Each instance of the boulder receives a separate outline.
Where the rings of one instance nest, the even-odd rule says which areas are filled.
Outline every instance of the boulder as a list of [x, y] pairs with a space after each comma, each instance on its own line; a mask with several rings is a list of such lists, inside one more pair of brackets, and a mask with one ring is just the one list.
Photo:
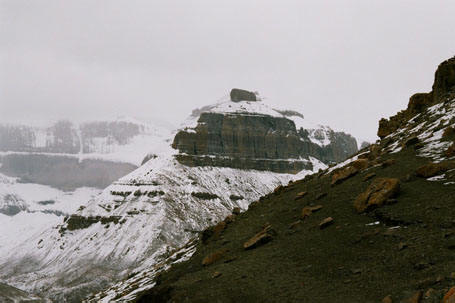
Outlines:
[[383, 297], [382, 303], [393, 303], [392, 299], [390, 295], [386, 296], [384, 299]]
[[354, 161], [349, 165], [351, 166], [359, 170], [359, 171], [364, 169], [368, 167], [369, 165], [369, 161], [366, 159], [359, 159]]
[[202, 265], [207, 266], [212, 264], [219, 260], [226, 254], [227, 250], [225, 249], [220, 249], [206, 256], [202, 261]]
[[420, 167], [416, 170], [416, 175], [419, 177], [428, 178], [439, 175], [447, 171], [448, 170], [455, 168], [455, 162], [451, 161], [444, 161], [446, 162], [434, 163], [429, 163]]
[[415, 292], [411, 297], [404, 301], [406, 303], [420, 303], [422, 299], [423, 295], [423, 293], [420, 289], [419, 291]]
[[387, 200], [397, 195], [399, 191], [400, 187], [400, 180], [393, 178], [378, 178], [373, 181], [370, 185], [365, 192], [361, 193], [355, 200], [354, 205], [355, 209], [360, 213], [369, 210], [373, 208], [382, 206]]
[[418, 144], [420, 141], [418, 137], [416, 136], [412, 136], [406, 140], [403, 144], [403, 147], [408, 147]]
[[258, 233], [251, 238], [243, 244], [244, 249], [247, 250], [256, 248], [265, 244], [269, 242], [273, 239], [273, 231], [270, 225], [267, 225], [267, 226], [263, 228], [263, 230]]
[[452, 287], [444, 296], [442, 302], [443, 303], [455, 303], [455, 287]]
[[246, 90], [234, 88], [235, 89], [232, 89], [230, 93], [230, 97], [231, 101], [235, 102], [246, 101], [258, 101], [255, 93]]
[[451, 140], [452, 142], [455, 138], [455, 128], [451, 126], [448, 126], [444, 131], [442, 135], [442, 138], [446, 140]]
[[315, 206], [307, 206], [302, 209], [302, 210], [301, 216], [303, 219], [309, 216], [314, 212], [318, 211], [324, 207], [321, 205], [317, 205]]
[[296, 196], [294, 200], [298, 200], [303, 198], [307, 193], [308, 192], [299, 192]]
[[218, 238], [224, 230], [226, 228], [227, 224], [225, 221], [221, 221], [213, 227], [213, 232], [214, 238]]
[[332, 177], [331, 185], [334, 185], [339, 184], [345, 180], [357, 174], [359, 171], [358, 169], [352, 166], [348, 166], [341, 169], [337, 170], [333, 172]]
[[327, 217], [329, 218], [326, 218], [320, 222], [319, 227], [321, 229], [323, 229], [333, 224], [334, 223], [334, 219], [331, 217]]
[[448, 149], [445, 152], [445, 156], [451, 158], [449, 157], [454, 157], [455, 155], [455, 144], [451, 144], [453, 145], [450, 145]]

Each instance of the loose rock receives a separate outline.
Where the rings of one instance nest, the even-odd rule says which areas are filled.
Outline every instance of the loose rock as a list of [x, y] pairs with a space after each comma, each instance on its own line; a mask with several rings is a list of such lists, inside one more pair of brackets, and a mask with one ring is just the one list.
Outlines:
[[302, 199], [305, 195], [306, 197], [307, 192], [300, 192], [296, 195], [295, 200], [297, 200]]
[[445, 162], [435, 163], [431, 163], [424, 165], [420, 167], [416, 170], [416, 175], [419, 177], [427, 178], [435, 176], [443, 173], [447, 171], [448, 170], [455, 168], [455, 162], [451, 161], [447, 161]]
[[392, 299], [390, 295], [386, 296], [384, 299], [383, 297], [382, 303], [393, 303]]
[[420, 303], [423, 295], [423, 292], [420, 290], [418, 291], [411, 297], [406, 300], [405, 303]]
[[331, 185], [334, 185], [339, 184], [345, 180], [357, 174], [359, 171], [358, 169], [352, 166], [348, 166], [348, 167], [338, 170], [337, 170], [333, 172]]
[[455, 287], [452, 287], [445, 295], [443, 298], [442, 303], [455, 303]]
[[227, 251], [226, 249], [220, 249], [222, 250], [218, 250], [206, 256], [202, 261], [202, 265], [207, 266], [212, 264], [219, 260], [224, 256]]
[[334, 223], [334, 219], [331, 217], [329, 217], [321, 221], [319, 225], [320, 229], [324, 229], [329, 226], [333, 224]]
[[400, 187], [400, 183], [398, 179], [392, 178], [378, 178], [372, 182], [365, 192], [361, 193], [354, 202], [354, 206], [359, 213], [369, 210], [375, 207], [379, 207], [383, 205], [388, 199], [393, 197], [398, 194]]
[[273, 231], [270, 225], [267, 225], [262, 231], [258, 233], [247, 241], [245, 242], [243, 246], [245, 250], [256, 248], [265, 244], [269, 242], [273, 239], [272, 235]]
[[302, 209], [302, 215], [301, 213], [302, 218], [305, 218], [309, 216], [314, 212], [319, 211], [324, 206], [320, 205], [315, 205], [317, 206], [307, 206]]

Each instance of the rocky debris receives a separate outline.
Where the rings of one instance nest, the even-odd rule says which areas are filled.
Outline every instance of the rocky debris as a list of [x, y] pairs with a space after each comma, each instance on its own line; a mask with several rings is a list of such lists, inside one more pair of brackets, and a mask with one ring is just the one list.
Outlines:
[[111, 216], [107, 217], [101, 216], [88, 216], [88, 217], [77, 215], [72, 215], [65, 218], [64, 222], [67, 224], [60, 228], [60, 232], [62, 233], [66, 230], [71, 231], [87, 228], [93, 224], [100, 222], [104, 225], [112, 222], [112, 223], [116, 224], [120, 222], [121, 224], [121, 216]]
[[382, 303], [393, 303], [392, 297], [389, 295], [385, 297], [384, 297], [382, 301]]
[[420, 141], [418, 137], [416, 136], [412, 136], [403, 143], [403, 147], [409, 147], [417, 144], [421, 142]]
[[289, 225], [289, 229], [294, 229], [301, 224], [301, 220], [296, 221], [294, 222]]
[[370, 173], [366, 175], [365, 176], [363, 179], [364, 182], [369, 180], [376, 176], [376, 173]]
[[243, 244], [244, 249], [249, 250], [249, 249], [253, 249], [263, 245], [271, 241], [273, 238], [274, 231], [270, 225], [266, 225], [262, 230], [247, 241]]
[[334, 223], [334, 219], [331, 217], [327, 217], [329, 218], [326, 218], [319, 223], [319, 227], [320, 229], [324, 229], [333, 224]]
[[398, 250], [400, 250], [400, 251], [408, 247], [408, 245], [406, 243], [402, 242], [401, 241], [398, 245]]
[[215, 272], [212, 274], [212, 278], [217, 278], [221, 276], [223, 274], [220, 272]]
[[370, 144], [368, 158], [371, 160], [373, 160], [377, 158], [377, 157], [381, 155], [382, 149], [378, 144], [372, 144], [371, 146]]
[[224, 221], [221, 221], [214, 226], [212, 226], [204, 230], [201, 235], [201, 240], [203, 244], [206, 244], [210, 238], [217, 239], [218, 239], [227, 226], [227, 224], [233, 221], [235, 216], [231, 217], [233, 215], [226, 217]]
[[400, 187], [400, 181], [395, 178], [378, 178], [373, 181], [369, 186], [366, 191], [360, 194], [356, 199], [354, 203], [355, 209], [360, 213], [369, 210], [373, 208], [382, 206], [388, 199], [392, 198], [398, 194]]
[[241, 213], [241, 209], [238, 207], [234, 207], [232, 213], [232, 214], [237, 215], [239, 215]]
[[227, 223], [225, 221], [221, 221], [213, 227], [213, 234], [214, 238], [218, 238], [225, 229], [227, 225]]
[[277, 186], [273, 191], [273, 194], [276, 195], [278, 195], [286, 188], [282, 185]]
[[232, 214], [230, 215], [228, 215], [224, 220], [225, 223], [228, 224], [229, 224], [235, 221], [235, 219], [236, 215]]
[[455, 138], [455, 128], [451, 126], [448, 126], [444, 131], [442, 135], [442, 138], [445, 140], [453, 141]]
[[302, 209], [301, 216], [303, 219], [309, 216], [314, 212], [316, 212], [322, 209], [324, 207], [321, 205], [317, 205], [315, 206], [307, 206]]
[[394, 165], [396, 161], [394, 160], [396, 159], [388, 159], [386, 160], [381, 163], [381, 167], [384, 168]]
[[257, 98], [256, 93], [241, 89], [233, 88], [230, 93], [230, 97], [231, 101], [235, 102], [246, 101], [258, 101]]
[[355, 168], [360, 171], [368, 167], [369, 165], [369, 161], [366, 159], [358, 159], [354, 161], [349, 165]]
[[217, 195], [206, 192], [192, 192], [191, 195], [192, 196], [196, 198], [197, 198], [205, 200], [211, 200], [219, 198]]
[[423, 296], [423, 292], [420, 290], [416, 292], [411, 296], [411, 297], [404, 301], [404, 303], [420, 303]]
[[455, 303], [455, 287], [452, 287], [444, 296], [442, 302], [443, 303]]
[[435, 163], [429, 163], [420, 167], [416, 170], [416, 175], [419, 177], [428, 178], [439, 175], [451, 169], [455, 168], [455, 162], [453, 161], [443, 161], [445, 162]]
[[307, 195], [307, 192], [299, 192], [294, 199], [294, 200], [298, 200], [301, 199]]
[[358, 169], [352, 166], [350, 166], [340, 169], [337, 170], [333, 172], [332, 177], [331, 185], [334, 185], [339, 184], [345, 180], [357, 174], [359, 171]]
[[451, 145], [450, 145], [448, 149], [445, 152], [445, 156], [451, 158], [449, 157], [454, 157], [455, 155], [455, 143]]
[[315, 200], [319, 200], [327, 196], [327, 193], [321, 193], [317, 195], [315, 199]]
[[207, 255], [202, 261], [202, 265], [205, 266], [207, 266], [212, 264], [216, 262], [224, 257], [227, 251], [227, 249], [221, 249]]
[[243, 196], [237, 195], [230, 195], [230, 196], [229, 198], [233, 201], [243, 200], [244, 198]]

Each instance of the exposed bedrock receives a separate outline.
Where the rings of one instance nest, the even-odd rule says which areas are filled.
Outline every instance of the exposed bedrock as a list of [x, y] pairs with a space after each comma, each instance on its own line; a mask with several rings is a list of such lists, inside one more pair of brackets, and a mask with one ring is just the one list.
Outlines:
[[298, 131], [293, 121], [283, 117], [274, 117], [265, 115], [245, 114], [202, 113], [198, 121], [198, 125], [193, 129], [182, 130], [175, 135], [173, 147], [181, 151], [177, 158], [181, 163], [191, 166], [220, 166], [247, 169], [267, 170], [284, 173], [296, 173], [303, 169], [311, 169], [312, 165], [307, 159], [312, 156], [326, 163], [342, 160], [358, 150], [355, 139], [348, 135], [341, 133], [331, 133], [331, 143], [326, 146], [320, 146], [312, 142], [308, 137], [308, 132], [302, 129]]

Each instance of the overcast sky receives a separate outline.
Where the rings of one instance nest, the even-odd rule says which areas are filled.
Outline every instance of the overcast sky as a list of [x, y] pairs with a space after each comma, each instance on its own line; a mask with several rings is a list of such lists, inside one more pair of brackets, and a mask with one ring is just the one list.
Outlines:
[[236, 87], [259, 91], [270, 105], [300, 110], [310, 121], [326, 124], [365, 139], [375, 140], [378, 120], [405, 108], [411, 94], [431, 90], [435, 68], [440, 62], [455, 55], [455, 1], [405, 1], [391, 0], [325, 1], [207, 0], [157, 1], [76, 0], [40, 1], [0, 0], [0, 122], [14, 122], [55, 120], [61, 118], [80, 120], [102, 119], [125, 115], [146, 119], [160, 118], [178, 125], [194, 108], [213, 103]]

